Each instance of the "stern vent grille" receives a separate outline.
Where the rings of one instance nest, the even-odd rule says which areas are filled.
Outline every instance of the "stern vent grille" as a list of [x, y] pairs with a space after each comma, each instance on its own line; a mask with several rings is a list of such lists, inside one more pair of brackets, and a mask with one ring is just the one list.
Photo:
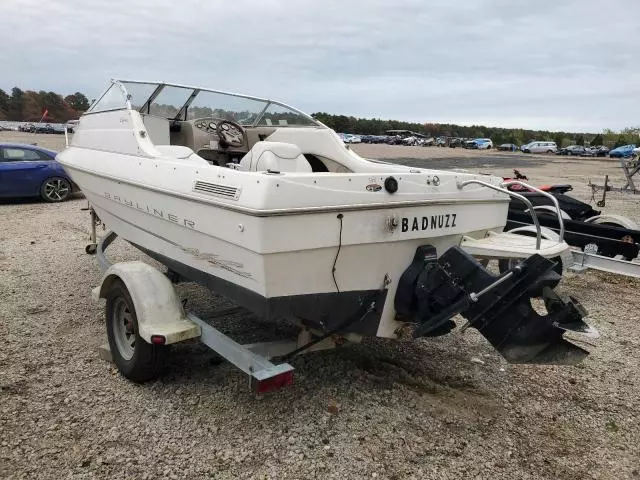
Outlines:
[[207, 194], [219, 197], [231, 199], [238, 200], [240, 195], [241, 189], [236, 187], [225, 185], [216, 184], [200, 181], [196, 181], [194, 185], [193, 191]]

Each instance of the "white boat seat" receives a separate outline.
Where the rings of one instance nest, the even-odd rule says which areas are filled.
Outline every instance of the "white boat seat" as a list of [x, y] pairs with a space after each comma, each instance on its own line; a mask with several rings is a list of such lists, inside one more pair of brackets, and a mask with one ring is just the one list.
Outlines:
[[528, 236], [504, 232], [499, 233], [490, 231], [487, 236], [481, 239], [475, 239], [465, 235], [462, 239], [460, 246], [468, 253], [479, 258], [504, 258], [508, 257], [521, 258], [525, 258], [536, 253], [546, 258], [554, 258], [570, 251], [570, 248], [566, 242], [560, 242], [552, 240], [542, 239], [540, 249], [536, 251], [536, 238]]
[[185, 146], [175, 145], [154, 145], [157, 150], [164, 156], [174, 157], [180, 159], [185, 159], [189, 157], [195, 153], [191, 148]]
[[182, 160], [194, 161], [200, 163], [208, 165], [209, 163], [203, 158], [198, 155], [190, 148], [185, 146], [175, 145], [154, 145], [155, 149], [163, 156], [165, 156]]
[[260, 141], [255, 143], [251, 150], [238, 162], [240, 166], [239, 170], [248, 171], [268, 171], [266, 170], [281, 172], [312, 172], [311, 166], [298, 147], [294, 144], [279, 142]]

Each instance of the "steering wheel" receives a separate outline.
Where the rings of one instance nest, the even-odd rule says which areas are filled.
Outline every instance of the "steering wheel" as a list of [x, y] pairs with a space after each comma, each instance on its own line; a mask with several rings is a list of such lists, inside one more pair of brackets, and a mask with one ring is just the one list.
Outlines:
[[233, 121], [223, 120], [217, 124], [216, 131], [219, 138], [219, 142], [222, 147], [241, 147], [244, 145], [245, 133], [243, 127]]

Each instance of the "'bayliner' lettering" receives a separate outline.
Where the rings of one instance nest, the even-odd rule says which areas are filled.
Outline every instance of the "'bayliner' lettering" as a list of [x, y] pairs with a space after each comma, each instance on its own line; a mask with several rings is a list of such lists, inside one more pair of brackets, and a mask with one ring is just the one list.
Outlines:
[[136, 209], [149, 214], [184, 226], [188, 228], [195, 229], [195, 222], [186, 218], [182, 218], [172, 213], [169, 213], [150, 206], [145, 204], [141, 204], [117, 195], [113, 195], [105, 191], [104, 198], [123, 204], [128, 207]]
[[401, 221], [401, 232], [432, 230], [450, 228], [456, 227], [456, 220], [457, 214], [444, 214], [419, 217], [407, 218], [409, 217], [403, 217]]

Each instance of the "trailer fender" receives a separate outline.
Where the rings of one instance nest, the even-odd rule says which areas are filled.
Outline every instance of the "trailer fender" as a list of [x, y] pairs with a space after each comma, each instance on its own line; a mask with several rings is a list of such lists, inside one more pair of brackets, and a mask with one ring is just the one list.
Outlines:
[[602, 215], [598, 215], [587, 219], [586, 218], [585, 223], [602, 224], [610, 224], [624, 228], [632, 230], [638, 230], [639, 228], [636, 222], [626, 217], [620, 215], [610, 214], [606, 214]]
[[201, 336], [200, 327], [188, 319], [171, 283], [165, 275], [156, 269], [140, 261], [133, 261], [114, 264], [107, 269], [102, 279], [101, 285], [91, 293], [97, 299], [104, 298], [114, 282], [119, 279], [124, 283], [131, 296], [135, 308], [140, 337], [151, 344], [151, 337], [158, 335], [164, 336], [166, 345]]

